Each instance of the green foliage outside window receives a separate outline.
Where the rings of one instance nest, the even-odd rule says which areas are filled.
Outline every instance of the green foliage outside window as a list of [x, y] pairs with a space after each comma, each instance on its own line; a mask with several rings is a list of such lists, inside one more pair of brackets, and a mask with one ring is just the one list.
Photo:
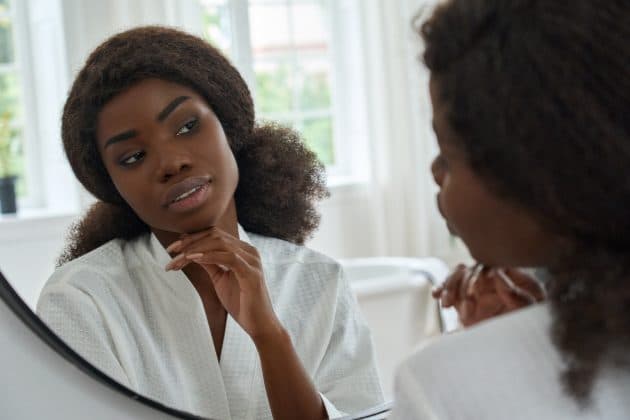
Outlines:
[[21, 154], [19, 136], [19, 130], [11, 126], [13, 117], [9, 111], [0, 114], [0, 178], [11, 176], [15, 176], [19, 174], [19, 167], [21, 163], [18, 158]]
[[258, 112], [263, 114], [274, 113], [291, 113], [294, 107], [293, 98], [293, 93], [291, 87], [291, 76], [288, 63], [282, 63], [273, 71], [260, 71], [256, 72], [256, 104]]
[[212, 27], [220, 27], [220, 15], [213, 10], [208, 9], [204, 9], [204, 12], [202, 18], [203, 23], [203, 27], [206, 28], [206, 33], [211, 32], [208, 30]]
[[308, 145], [317, 155], [322, 162], [326, 165], [332, 165], [335, 160], [332, 138], [332, 119], [329, 117], [320, 119], [306, 120], [303, 123], [302, 133]]
[[[5, 15], [4, 17], [0, 15], [0, 64], [10, 63], [13, 61], [12, 32], [12, 27], [11, 22]], [[0, 5], [0, 14], [6, 11], [6, 6]]]
[[[257, 71], [256, 76], [256, 100], [257, 110], [263, 118], [268, 114], [299, 115], [300, 111], [322, 110], [326, 111], [331, 107], [330, 88], [326, 75], [322, 73], [318, 74], [305, 75], [300, 94], [299, 109], [294, 102], [294, 96], [292, 88], [293, 82], [289, 62], [280, 63], [273, 71]], [[318, 156], [326, 166], [334, 164], [334, 151], [332, 125], [332, 121], [330, 117], [315, 119], [294, 120], [291, 125], [302, 133], [306, 143]]]
[[312, 74], [306, 74], [304, 80], [300, 97], [300, 107], [306, 110], [327, 109], [331, 106], [330, 87], [326, 73], [316, 73]]
[[24, 157], [21, 130], [16, 126], [15, 122], [19, 114], [20, 109], [19, 102], [19, 85], [18, 80], [12, 73], [0, 74], [0, 177], [13, 175], [18, 177], [17, 190], [18, 198], [27, 194], [27, 187], [24, 181]]
[[217, 8], [204, 8], [202, 16], [203, 31], [204, 37], [210, 44], [216, 47], [221, 47], [221, 43], [219, 39], [217, 39], [212, 35], [219, 31], [221, 27], [221, 18]]

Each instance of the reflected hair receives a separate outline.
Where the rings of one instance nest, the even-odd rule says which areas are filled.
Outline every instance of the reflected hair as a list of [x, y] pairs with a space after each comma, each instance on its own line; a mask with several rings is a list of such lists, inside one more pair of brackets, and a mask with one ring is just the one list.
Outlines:
[[496, 194], [524, 208], [551, 232], [566, 240], [567, 246], [549, 268], [550, 304], [553, 318], [551, 336], [567, 363], [562, 380], [568, 392], [583, 404], [588, 403], [594, 381], [604, 364], [619, 363], [628, 366], [628, 357], [618, 357], [630, 343], [630, 246], [630, 177], [625, 175], [630, 167], [630, 37], [630, 2], [623, 0], [450, 0], [438, 6], [429, 20], [415, 24], [426, 45], [423, 58], [436, 85], [438, 99], [447, 110], [447, 119], [456, 134], [455, 145], [462, 150], [471, 167]]
[[156, 26], [133, 28], [112, 36], [94, 50], [75, 79], [64, 107], [62, 119], [62, 137], [64, 149], [75, 176], [98, 200], [71, 229], [66, 249], [58, 261], [58, 266], [76, 258], [115, 238], [132, 239], [149, 232], [149, 228], [133, 211], [121, 197], [107, 172], [97, 147], [96, 132], [98, 114], [111, 99], [144, 79], [157, 78], [191, 88], [203, 97], [220, 121], [239, 168], [239, 182], [234, 196], [239, 223], [248, 231], [302, 244], [318, 226], [320, 217], [315, 207], [317, 201], [327, 196], [324, 166], [306, 146], [298, 133], [289, 128], [274, 123], [256, 124], [253, 101], [247, 85], [239, 73], [220, 51], [202, 39], [175, 29]]

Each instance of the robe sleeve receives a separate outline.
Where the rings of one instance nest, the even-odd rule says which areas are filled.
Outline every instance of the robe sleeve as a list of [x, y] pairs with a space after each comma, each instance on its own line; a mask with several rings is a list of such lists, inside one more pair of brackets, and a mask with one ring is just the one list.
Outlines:
[[37, 304], [37, 313], [40, 317], [62, 340], [94, 366], [124, 386], [131, 388], [129, 379], [116, 355], [115, 348], [112, 338], [97, 304], [91, 296], [78, 288], [66, 283], [56, 283], [44, 288]]
[[354, 295], [346, 279], [341, 266], [336, 269], [337, 281], [336, 301], [332, 302], [335, 308], [332, 333], [323, 359], [315, 375], [315, 379], [319, 392], [324, 396], [323, 400], [330, 419], [362, 411], [384, 402], [384, 398], [377, 370], [373, 343], [370, 331], [364, 319]]

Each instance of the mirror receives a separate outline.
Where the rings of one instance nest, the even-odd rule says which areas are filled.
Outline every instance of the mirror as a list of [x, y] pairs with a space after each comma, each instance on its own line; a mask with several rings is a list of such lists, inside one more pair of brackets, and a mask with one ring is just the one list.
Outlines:
[[[2, 369], [11, 380], [11, 386], [5, 387], [3, 413], [11, 418], [36, 418], [45, 417], [51, 420], [92, 417], [97, 412], [101, 418], [134, 419], [202, 419], [197, 416], [164, 405], [119, 384], [83, 358], [47, 327], [22, 299], [0, 271], [0, 318], [3, 334], [0, 339]], [[385, 418], [393, 406], [390, 401], [342, 418], [342, 420], [366, 419], [376, 420]]]
[[112, 380], [75, 352], [40, 320], [16, 292], [0, 271], [0, 318], [3, 333], [0, 339], [2, 351], [0, 359], [6, 378], [11, 378], [11, 385], [4, 387], [3, 400], [4, 414], [10, 418], [46, 418], [53, 419], [90, 418], [97, 412], [101, 418], [134, 419], [161, 419], [173, 418], [194, 419], [199, 418], [173, 409], [136, 393]]
[[[12, 283], [3, 285], [5, 305], [21, 318], [22, 324], [11, 321], [10, 332], [25, 336], [25, 326], [40, 337], [39, 343], [29, 335], [29, 344], [36, 352], [23, 354], [49, 364], [68, 378], [68, 396], [76, 386], [90, 393], [85, 399], [100, 405], [109, 400], [124, 413], [144, 412], [132, 399], [168, 415], [183, 416], [178, 400], [152, 400], [111, 379], [76, 353], [41, 323], [33, 313], [40, 292], [53, 270], [55, 261], [64, 247], [67, 229], [77, 216], [64, 208], [65, 201], [75, 201], [82, 210], [91, 200], [81, 190], [69, 200], [65, 195], [75, 184], [59, 147], [57, 114], [40, 119], [38, 134], [49, 133], [50, 143], [26, 143], [20, 162], [39, 150], [44, 153], [52, 149], [53, 163], [39, 173], [40, 184], [34, 183], [35, 175], [25, 163], [19, 217], [5, 216], [1, 219], [0, 264]], [[358, 2], [328, 2], [339, 7], [328, 21], [318, 8], [323, 2], [313, 1], [303, 11], [298, 11], [307, 1], [283, 11], [294, 25], [313, 29], [300, 38], [309, 52], [291, 51], [288, 55], [296, 59], [304, 56], [303, 72], [293, 74], [293, 64], [272, 57], [278, 50], [250, 65], [251, 74], [243, 73], [260, 103], [262, 117], [274, 116], [301, 129], [312, 147], [329, 167], [329, 174], [344, 173], [344, 161], [338, 156], [359, 155], [369, 147], [359, 141], [366, 133], [367, 113], [360, 109], [366, 76], [358, 77], [357, 63], [362, 61], [361, 37], [351, 33], [362, 23], [346, 19], [355, 12], [367, 13]], [[358, 186], [333, 192], [334, 204], [324, 208], [322, 231], [309, 246], [346, 259], [342, 261], [353, 293], [372, 333], [376, 361], [384, 393], [383, 397], [352, 410], [346, 418], [383, 418], [391, 405], [393, 376], [396, 364], [422, 340], [440, 333], [449, 321], [442, 319], [436, 304], [430, 297], [431, 285], [444, 279], [447, 267], [437, 259], [349, 258], [361, 255], [379, 255], [380, 229], [374, 221], [376, 212], [356, 212], [357, 203], [368, 209], [372, 207], [374, 190]], [[172, 2], [165, 0], [129, 2], [115, 1], [89, 8], [79, 1], [69, 0], [43, 3], [32, 0], [27, 2], [5, 1], [0, 4], [13, 7], [15, 19], [23, 19], [24, 25], [14, 25], [16, 38], [33, 40], [32, 66], [23, 67], [65, 69], [70, 80], [92, 48], [112, 32], [112, 28], [149, 23], [180, 24], [194, 17], [200, 3], [210, 11], [210, 36], [232, 53], [231, 58], [237, 66], [246, 66], [247, 60], [238, 50], [236, 31], [231, 32], [222, 13], [231, 13], [228, 20], [235, 25], [242, 10], [232, 5], [243, 2], [213, 1], [180, 1], [175, 9]], [[50, 75], [16, 73], [18, 77], [35, 79], [35, 90], [30, 98], [26, 92], [19, 102], [37, 109], [61, 109], [68, 85], [61, 76], [53, 82]], [[279, 11], [263, 1], [251, 1], [252, 33], [262, 33], [271, 21], [277, 22]], [[47, 212], [43, 218], [25, 208], [37, 206], [38, 200], [57, 204], [63, 210], [55, 216]], [[287, 113], [277, 112], [281, 104], [295, 101], [305, 104], [298, 111], [303, 117], [292, 120]], [[322, 48], [322, 35], [328, 25], [335, 26], [340, 43]], [[346, 125], [337, 127], [331, 121], [335, 107], [358, 110], [345, 118], [337, 116], [335, 121], [344, 120]], [[332, 141], [335, 135], [344, 138], [350, 131], [357, 139], [350, 149]], [[230, 367], [234, 373], [256, 362], [255, 352], [248, 352], [247, 366], [235, 359]], [[347, 91], [333, 92], [327, 88], [345, 74]], [[337, 59], [343, 66], [335, 70], [321, 57]], [[233, 322], [226, 327], [237, 338], [243, 334]], [[68, 370], [67, 361], [82, 369], [82, 376]], [[283, 91], [286, 80], [303, 88]], [[25, 124], [23, 138], [36, 137]], [[54, 33], [55, 23], [65, 22], [65, 29]], [[62, 188], [47, 185], [46, 178], [53, 179]], [[30, 371], [30, 381], [38, 381], [38, 374]], [[42, 65], [48, 59], [60, 66]], [[352, 249], [343, 243], [353, 237]], [[33, 25], [43, 18], [49, 25]], [[390, 328], [402, 321], [403, 328]], [[233, 395], [222, 395], [229, 403]], [[349, 25], [332, 22], [338, 18]], [[205, 342], [209, 355], [214, 350]], [[348, 376], [354, 373], [349, 370], [342, 375]]]

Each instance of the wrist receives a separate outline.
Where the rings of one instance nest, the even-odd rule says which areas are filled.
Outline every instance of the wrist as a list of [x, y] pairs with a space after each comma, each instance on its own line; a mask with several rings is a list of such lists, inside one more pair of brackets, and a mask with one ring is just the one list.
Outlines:
[[268, 327], [261, 331], [251, 335], [252, 340], [259, 351], [268, 348], [276, 348], [280, 345], [291, 343], [291, 337], [281, 323], [278, 320], [268, 325]]

